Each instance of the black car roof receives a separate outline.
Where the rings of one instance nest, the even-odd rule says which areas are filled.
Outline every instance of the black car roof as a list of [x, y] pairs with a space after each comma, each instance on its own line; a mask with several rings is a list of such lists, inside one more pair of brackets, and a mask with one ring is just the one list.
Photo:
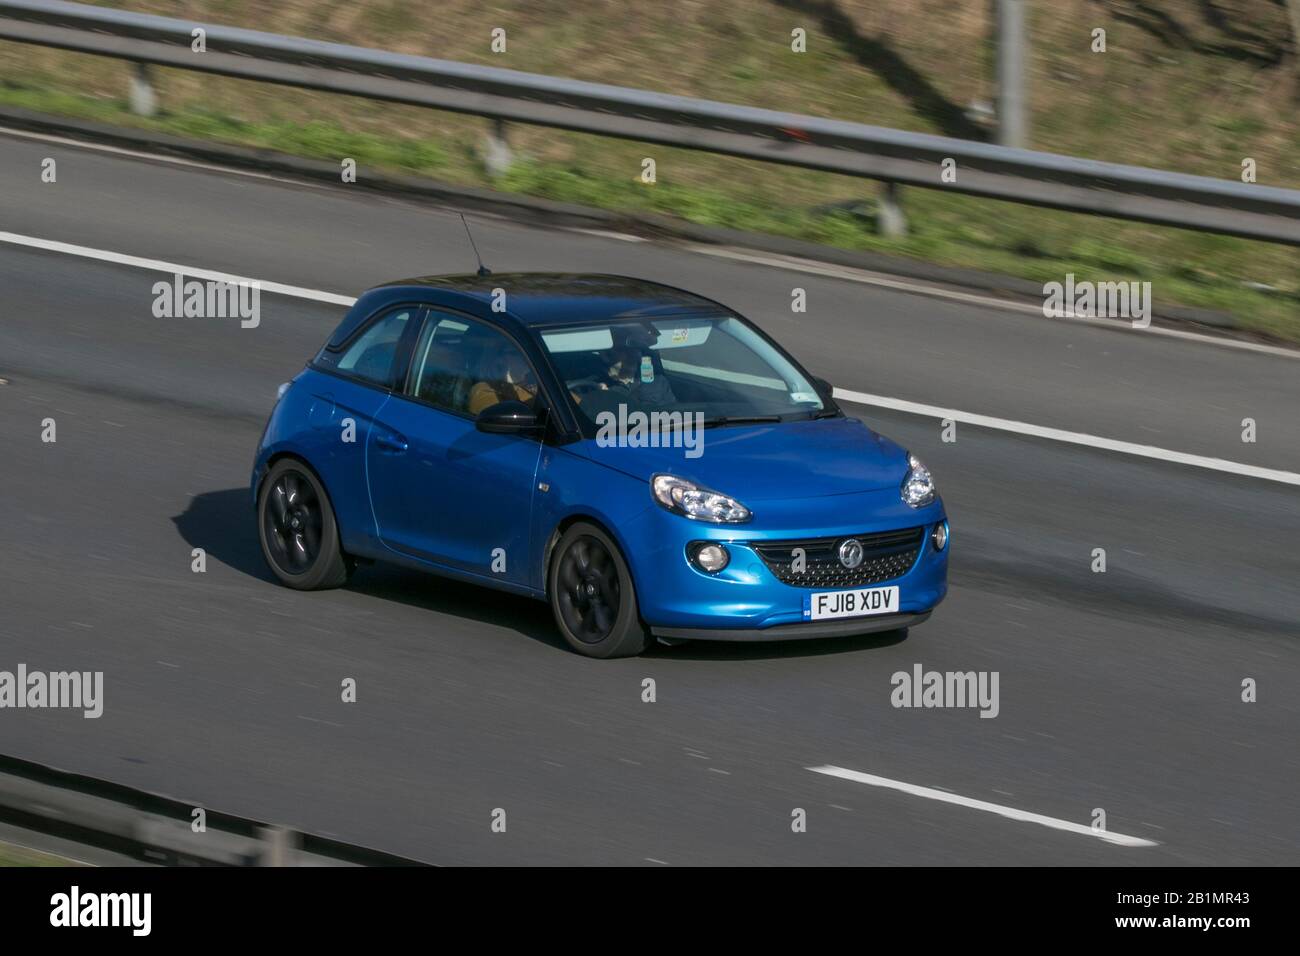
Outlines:
[[485, 276], [463, 275], [416, 277], [387, 283], [377, 288], [389, 291], [403, 289], [417, 295], [419, 290], [436, 291], [452, 295], [429, 296], [430, 300], [448, 304], [458, 296], [491, 307], [495, 289], [505, 290], [505, 308], [517, 321], [527, 326], [592, 323], [618, 318], [655, 317], [688, 313], [698, 315], [724, 315], [730, 313], [716, 302], [671, 286], [643, 279], [615, 275], [575, 273], [494, 273]]

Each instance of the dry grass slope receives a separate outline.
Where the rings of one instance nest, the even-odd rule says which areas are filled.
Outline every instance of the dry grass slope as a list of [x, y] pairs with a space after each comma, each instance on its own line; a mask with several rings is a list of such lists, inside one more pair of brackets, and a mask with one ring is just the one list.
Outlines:
[[[447, 0], [434, 4], [396, 0], [134, 0], [103, 5], [480, 63], [964, 137], [989, 135], [970, 107], [994, 99], [989, 0]], [[701, 222], [757, 229], [1047, 280], [1072, 270], [1082, 277], [1151, 279], [1158, 298], [1234, 311], [1256, 328], [1300, 340], [1300, 265], [1293, 249], [908, 190], [912, 235], [897, 241], [876, 235], [870, 201], [876, 186], [858, 180], [542, 129], [511, 131], [521, 162], [498, 187], [613, 208], [665, 212]], [[1296, 107], [1295, 53], [1282, 0], [1031, 0], [1031, 80], [1034, 148], [1226, 178], [1238, 177], [1243, 157], [1256, 159], [1261, 183], [1300, 188], [1300, 111]], [[170, 71], [159, 77], [164, 115], [147, 123], [124, 112], [126, 67], [118, 62], [0, 43], [0, 102], [335, 158], [411, 170], [455, 183], [486, 184], [481, 158], [482, 120]], [[644, 155], [655, 156], [660, 183], [650, 188], [635, 181]], [[808, 32], [808, 53], [791, 53], [790, 32], [800, 26]], [[507, 53], [490, 52], [491, 30], [507, 30]], [[1092, 29], [1107, 30], [1107, 53], [1091, 53]], [[866, 199], [861, 209], [825, 210]]]

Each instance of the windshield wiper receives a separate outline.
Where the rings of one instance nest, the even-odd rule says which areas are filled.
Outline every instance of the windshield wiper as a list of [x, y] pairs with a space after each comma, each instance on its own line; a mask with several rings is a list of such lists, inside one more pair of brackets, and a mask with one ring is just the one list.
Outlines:
[[746, 424], [778, 423], [782, 421], [781, 415], [754, 415], [752, 416], [722, 416], [706, 419], [702, 426], [706, 428], [723, 425]]

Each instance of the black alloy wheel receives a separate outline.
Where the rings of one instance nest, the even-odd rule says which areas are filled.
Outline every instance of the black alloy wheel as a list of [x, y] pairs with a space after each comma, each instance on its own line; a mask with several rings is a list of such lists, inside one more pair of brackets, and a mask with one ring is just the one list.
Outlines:
[[305, 464], [295, 459], [282, 459], [271, 468], [261, 485], [258, 497], [258, 529], [263, 555], [274, 574], [281, 582], [296, 589], [309, 590], [336, 587], [346, 583], [353, 564], [342, 550], [335, 515], [329, 498], [321, 482]]
[[310, 484], [299, 472], [287, 470], [271, 485], [263, 518], [268, 551], [277, 568], [287, 574], [300, 575], [310, 570], [320, 554], [323, 521], [320, 502]]
[[586, 522], [577, 522], [567, 529], [553, 548], [548, 577], [548, 594], [557, 626], [570, 646], [584, 655], [605, 658], [635, 655], [643, 652], [651, 639], [640, 619], [635, 590], [630, 571], [615, 542], [601, 528]]
[[616, 621], [620, 604], [620, 591], [618, 577], [611, 555], [600, 541], [588, 534], [574, 540], [560, 558], [558, 578], [562, 591], [558, 596], [560, 610], [569, 629], [582, 643], [597, 644], [608, 636]]

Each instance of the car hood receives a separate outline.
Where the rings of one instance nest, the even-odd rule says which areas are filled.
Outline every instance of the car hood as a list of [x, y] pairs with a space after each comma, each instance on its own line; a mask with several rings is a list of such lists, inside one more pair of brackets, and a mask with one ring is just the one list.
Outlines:
[[876, 433], [856, 418], [836, 418], [757, 425], [722, 426], [704, 429], [702, 443], [690, 453], [699, 457], [687, 457], [688, 449], [681, 447], [634, 447], [600, 444], [594, 439], [583, 440], [574, 450], [594, 461], [648, 482], [653, 474], [668, 473], [735, 497], [744, 504], [763, 500], [817, 497], [899, 487], [906, 471], [906, 452], [893, 442]]

